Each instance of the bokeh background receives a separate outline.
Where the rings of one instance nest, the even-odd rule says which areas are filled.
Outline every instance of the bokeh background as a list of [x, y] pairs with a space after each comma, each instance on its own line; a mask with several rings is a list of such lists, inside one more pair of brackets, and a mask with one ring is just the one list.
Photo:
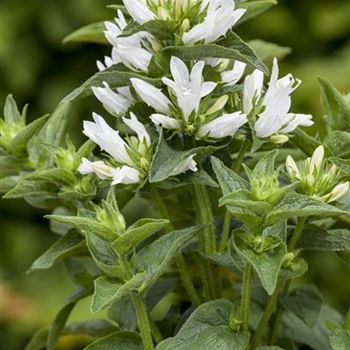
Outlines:
[[[113, 11], [105, 7], [114, 1], [98, 0], [1, 0], [1, 38], [0, 55], [1, 107], [8, 93], [13, 93], [20, 106], [30, 102], [29, 118], [35, 118], [53, 110], [62, 97], [66, 95], [96, 71], [95, 61], [108, 52], [110, 48], [96, 45], [62, 45], [63, 37], [81, 26], [92, 22], [113, 18]], [[279, 5], [260, 16], [239, 27], [238, 32], [246, 40], [259, 38], [292, 48], [292, 53], [283, 60], [282, 72], [291, 72], [304, 82], [294, 95], [294, 111], [312, 114], [321, 121], [324, 112], [320, 99], [317, 77], [329, 78], [341, 92], [346, 93], [350, 92], [350, 0], [280, 0]], [[0, 323], [0, 348], [8, 350], [23, 349], [31, 334], [44, 325], [49, 324], [66, 296], [74, 289], [66, 276], [62, 265], [47, 272], [26, 273], [34, 259], [44, 251], [54, 242], [56, 237], [50, 233], [47, 222], [42, 219], [43, 212], [32, 208], [23, 201], [0, 200], [0, 238], [2, 316]], [[350, 278], [345, 267], [336, 255], [315, 253], [307, 256], [312, 272], [306, 277], [310, 281], [316, 281], [323, 293], [327, 302], [343, 313], [350, 294]], [[79, 137], [82, 119], [90, 116], [97, 104], [92, 98], [76, 103], [71, 114], [75, 137]], [[89, 317], [88, 301], [80, 304], [73, 313], [71, 319], [76, 320]], [[81, 343], [74, 344], [71, 339], [62, 339], [59, 349], [81, 349]]]

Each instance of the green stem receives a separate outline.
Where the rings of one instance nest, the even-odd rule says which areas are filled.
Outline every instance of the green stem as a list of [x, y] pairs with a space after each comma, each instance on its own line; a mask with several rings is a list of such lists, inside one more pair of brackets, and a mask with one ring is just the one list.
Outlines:
[[251, 344], [251, 350], [255, 350], [259, 345], [261, 340], [261, 338], [267, 326], [271, 316], [274, 310], [274, 308], [278, 299], [279, 291], [279, 286], [278, 284], [273, 294], [269, 297], [262, 317], [259, 323], [256, 331], [253, 337]]
[[144, 350], [154, 350], [154, 346], [152, 338], [151, 327], [145, 306], [141, 297], [139, 294], [135, 294], [132, 296], [133, 304], [134, 304], [137, 315], [139, 329], [142, 337], [144, 348]]
[[[218, 250], [220, 252], [225, 252], [228, 242], [229, 238], [231, 223], [231, 216], [230, 212], [226, 209], [224, 217], [223, 228], [220, 242]], [[240, 150], [235, 162], [233, 166], [233, 170], [237, 173], [239, 173], [244, 158], [246, 153], [247, 152], [249, 147], [249, 143], [247, 139], [245, 139]]]
[[241, 314], [243, 326], [243, 332], [244, 332], [248, 331], [249, 327], [249, 323], [250, 303], [251, 296], [252, 278], [252, 267], [250, 263], [247, 263], [245, 267], [244, 273], [243, 276], [242, 295], [241, 304]]
[[[143, 343], [144, 347], [144, 350], [154, 350], [154, 346], [152, 336], [151, 327], [151, 323], [148, 317], [146, 308], [140, 294], [135, 293], [130, 295], [135, 308], [137, 316], [138, 324]], [[125, 256], [120, 256], [119, 262], [126, 274], [127, 278], [132, 278], [133, 274], [128, 261]]]
[[[203, 252], [209, 255], [214, 254], [216, 250], [215, 237], [214, 238], [213, 213], [212, 215], [210, 200], [205, 186], [198, 184], [193, 184], [193, 190], [195, 199], [197, 219], [200, 224], [206, 225], [201, 236], [200, 244]], [[200, 266], [204, 289], [207, 300], [211, 300], [216, 298], [217, 292], [216, 287], [217, 285], [215, 281], [216, 277], [213, 272], [212, 266], [208, 263], [204, 263]]]
[[[183, 285], [190, 299], [195, 306], [200, 305], [201, 301], [194, 286], [189, 272], [186, 265], [183, 255], [180, 252], [176, 257], [176, 261], [177, 265]], [[171, 232], [175, 229], [170, 221], [170, 217], [167, 209], [157, 189], [153, 188], [151, 191], [151, 196], [153, 201], [162, 217], [169, 220], [169, 223], [166, 228], [167, 232]]]
[[[282, 293], [287, 293], [290, 286], [291, 281], [288, 281], [283, 287], [282, 282], [278, 283], [275, 290], [273, 294], [269, 299], [267, 304], [262, 318], [258, 326], [258, 328], [253, 338], [252, 345], [252, 350], [254, 350], [259, 344], [264, 331], [271, 317], [279, 296], [281, 290], [282, 288]], [[296, 226], [288, 243], [288, 251], [293, 251], [295, 248], [301, 236], [305, 222], [306, 222], [306, 217], [302, 217], [298, 222]], [[273, 344], [277, 339], [279, 331], [280, 320], [283, 314], [283, 308], [278, 308], [276, 312], [275, 320], [274, 320], [270, 337], [270, 344]]]

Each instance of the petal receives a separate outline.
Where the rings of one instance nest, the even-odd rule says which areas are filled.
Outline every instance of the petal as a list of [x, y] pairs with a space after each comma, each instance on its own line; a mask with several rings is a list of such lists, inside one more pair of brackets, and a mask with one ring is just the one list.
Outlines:
[[185, 63], [180, 59], [178, 57], [172, 56], [171, 59], [170, 65], [170, 69], [176, 85], [183, 86], [188, 86], [190, 82], [189, 73], [188, 69]]
[[324, 147], [321, 145], [315, 149], [315, 150], [311, 158], [310, 163], [310, 172], [313, 173], [314, 169], [319, 170], [320, 166], [321, 167], [324, 157]]
[[231, 86], [237, 83], [241, 78], [242, 77], [246, 67], [245, 63], [239, 61], [235, 61], [234, 65], [232, 70], [222, 72], [221, 75], [222, 81], [227, 84], [225, 85]]
[[218, 85], [214, 82], [212, 82], [208, 81], [210, 82], [203, 82], [201, 88], [201, 97], [204, 97], [211, 93], [216, 87]]
[[180, 129], [180, 125], [178, 121], [175, 119], [165, 115], [159, 114], [153, 114], [149, 117], [156, 126], [160, 126], [166, 129], [173, 129], [178, 130]]
[[114, 168], [112, 171], [112, 176], [113, 178], [112, 185], [121, 184], [134, 184], [140, 182], [140, 174], [138, 170], [134, 168], [128, 166], [124, 166], [119, 168]]
[[128, 119], [124, 117], [122, 118], [125, 124], [136, 133], [141, 143], [144, 139], [148, 145], [152, 144], [151, 143], [150, 137], [144, 125], [140, 122], [138, 120], [135, 115], [131, 112], [130, 115], [130, 119]]
[[82, 161], [78, 169], [79, 172], [84, 175], [91, 173], [95, 173], [99, 178], [103, 180], [108, 178], [112, 176], [111, 173], [112, 175], [113, 168], [101, 161], [92, 162], [85, 158], [82, 158]]
[[253, 100], [259, 98], [260, 98], [262, 90], [263, 84], [264, 75], [262, 71], [255, 69], [252, 74], [246, 76], [244, 83], [243, 100], [243, 109], [244, 113], [248, 114], [251, 110], [253, 106]]
[[144, 102], [155, 109], [155, 110], [164, 114], [168, 114], [170, 109], [169, 107], [171, 104], [170, 100], [163, 94], [161, 90], [146, 82], [140, 79], [132, 78], [130, 80], [133, 86], [140, 97]]
[[142, 24], [153, 19], [155, 19], [155, 15], [154, 14], [147, 6], [142, 0], [123, 0], [124, 5], [130, 15], [137, 23]]
[[246, 115], [239, 112], [235, 112], [230, 114], [224, 114], [217, 118], [202, 126], [199, 130], [197, 136], [200, 137], [205, 137], [207, 136], [213, 138], [218, 138], [216, 139], [223, 138], [229, 136], [233, 136], [240, 127], [248, 121]]
[[175, 176], [179, 174], [183, 173], [189, 170], [195, 172], [198, 170], [196, 161], [193, 159], [195, 155], [196, 154], [193, 154], [178, 164], [172, 171], [169, 175], [170, 176]]
[[290, 118], [291, 118], [288, 124], [278, 131], [281, 133], [289, 133], [293, 131], [299, 126], [310, 126], [314, 124], [312, 120], [312, 115], [306, 114], [297, 114], [289, 113], [286, 115]]

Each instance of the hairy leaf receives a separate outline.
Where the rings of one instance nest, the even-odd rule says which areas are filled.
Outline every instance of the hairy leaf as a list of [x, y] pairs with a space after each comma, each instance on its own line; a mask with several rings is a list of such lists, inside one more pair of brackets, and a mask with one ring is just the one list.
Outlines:
[[138, 333], [132, 332], [120, 331], [99, 339], [95, 341], [85, 348], [84, 350], [117, 350], [115, 349], [122, 350], [143, 350], [142, 341]]
[[252, 0], [254, 1], [243, 2], [239, 4], [239, 8], [243, 8], [247, 10], [246, 11], [242, 17], [240, 19], [238, 23], [240, 24], [245, 22], [261, 14], [273, 6], [277, 4], [277, 0], [260, 0], [256, 1]]
[[63, 44], [76, 43], [90, 43], [105, 44], [109, 44], [105, 37], [104, 33], [105, 27], [104, 22], [98, 22], [96, 23], [92, 23], [82, 27], [67, 35], [63, 40]]

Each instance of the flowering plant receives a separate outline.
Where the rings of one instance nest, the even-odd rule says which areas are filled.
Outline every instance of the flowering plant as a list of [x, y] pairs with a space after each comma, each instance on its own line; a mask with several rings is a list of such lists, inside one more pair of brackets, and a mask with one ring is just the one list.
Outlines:
[[[60, 236], [55, 244], [34, 262], [30, 271], [45, 269], [64, 261], [77, 289], [58, 313], [51, 326], [36, 333], [26, 349], [55, 349], [61, 334], [81, 332], [96, 338], [85, 349], [219, 349], [295, 349], [305, 345], [313, 349], [346, 349], [350, 347], [350, 313], [345, 317], [325, 304], [315, 286], [299, 286], [292, 282], [306, 273], [308, 267], [302, 251], [316, 249], [336, 252], [349, 263], [350, 241], [349, 191], [350, 169], [350, 102], [329, 81], [319, 80], [326, 111], [327, 136], [311, 136], [305, 131], [316, 122], [311, 115], [293, 112], [291, 98], [301, 82], [290, 74], [280, 77], [278, 60], [284, 57], [278, 49], [272, 62], [263, 62], [258, 55], [269, 44], [262, 41], [254, 49], [234, 32], [235, 27], [275, 5], [275, 0], [245, 1], [223, 0], [126, 0], [111, 7], [118, 13], [114, 21], [87, 26], [70, 35], [66, 41], [102, 42], [112, 45], [111, 55], [97, 62], [98, 72], [62, 100], [55, 111], [26, 125], [26, 107], [20, 112], [12, 96], [6, 98], [0, 132], [2, 173], [1, 188], [5, 198], [24, 198], [30, 205], [47, 209], [52, 231]], [[107, 112], [102, 116], [96, 113], [83, 123], [83, 134], [89, 139], [78, 147], [70, 140], [66, 127], [69, 110], [74, 100], [94, 95]], [[73, 326], [67, 322], [70, 313], [79, 300], [91, 296], [91, 313], [107, 310], [106, 320], [83, 321]], [[153, 217], [147, 218], [140, 212], [138, 221], [130, 223], [124, 219], [125, 206], [141, 198], [153, 209]], [[271, 73], [266, 67], [272, 63]]]

